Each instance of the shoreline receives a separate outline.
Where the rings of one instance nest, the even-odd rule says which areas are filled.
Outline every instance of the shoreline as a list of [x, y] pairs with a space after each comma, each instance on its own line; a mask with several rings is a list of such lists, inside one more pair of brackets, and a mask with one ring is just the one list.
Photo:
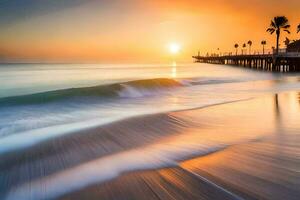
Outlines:
[[[201, 106], [199, 107], [184, 109], [179, 110], [169, 111], [158, 113], [154, 113], [146, 114], [131, 116], [126, 118], [122, 118], [114, 121], [101, 124], [97, 123], [97, 125], [93, 125], [79, 128], [78, 129], [74, 128], [74, 131], [71, 127], [69, 131], [68, 130], [68, 128], [64, 128], [68, 131], [62, 131], [62, 136], [60, 136], [62, 138], [68, 138], [69, 133], [70, 134], [79, 134], [83, 132], [87, 132], [94, 131], [98, 129], [105, 128], [113, 125], [123, 121], [134, 121], [135, 119], [142, 118], [149, 118], [158, 116], [163, 115], [168, 115], [173, 113], [177, 113], [204, 109], [217, 106], [223, 105], [240, 102], [247, 101], [257, 98], [258, 97], [250, 97], [252, 98], [248, 98], [224, 102]], [[1, 150], [0, 148], [0, 159], [2, 156], [5, 157], [8, 155], [16, 153], [21, 152], [28, 149], [34, 148], [35, 145], [31, 145], [27, 146], [25, 144], [25, 147], [16, 147], [11, 149], [5, 150]], [[36, 129], [28, 131], [26, 131], [22, 134], [38, 133], [44, 130], [49, 130], [65, 127], [70, 127], [73, 125], [71, 124], [61, 124], [63, 125], [58, 125], [52, 128], [53, 127], [48, 127]], [[39, 144], [43, 143], [47, 144], [49, 141], [57, 139], [59, 136], [55, 136], [51, 138], [44, 141], [44, 140], [38, 142]], [[1, 140], [8, 140], [12, 139], [9, 137], [19, 137], [18, 133], [13, 135], [5, 137]], [[1, 141], [0, 144], [4, 145], [5, 147], [5, 142]], [[262, 96], [268, 96], [271, 94], [266, 94]], [[83, 122], [78, 122], [75, 124], [80, 124]], [[11, 147], [6, 146], [10, 149]]]
[[[13, 195], [10, 199], [15, 195], [26, 199], [30, 188], [31, 193], [35, 194], [37, 199], [44, 199], [39, 197], [59, 193], [57, 189], [65, 190], [58, 196], [69, 194], [62, 199], [68, 199], [71, 195], [74, 200], [76, 196], [89, 195], [94, 195], [99, 198], [95, 191], [91, 192], [91, 188], [95, 187], [99, 189], [107, 188], [107, 192], [118, 191], [124, 189], [132, 190], [131, 185], [122, 184], [123, 177], [131, 177], [130, 173], [143, 175], [148, 173], [156, 175], [162, 170], [153, 170], [143, 172], [139, 170], [168, 166], [180, 162], [179, 166], [190, 170], [185, 163], [191, 163], [201, 155], [200, 160], [235, 148], [239, 149], [239, 144], [246, 144], [250, 141], [262, 142], [258, 139], [272, 138], [278, 131], [294, 135], [291, 130], [276, 126], [280, 123], [274, 123], [282, 117], [278, 116], [276, 102], [273, 96], [269, 95], [267, 97], [257, 98], [250, 100], [208, 107], [204, 109], [198, 109], [139, 117], [124, 120], [93, 130], [86, 131], [82, 134], [76, 134], [71, 137], [61, 138], [37, 146], [23, 152], [21, 157], [17, 160], [14, 154], [12, 161], [3, 159], [0, 166], [1, 173], [0, 177], [4, 178], [3, 184], [8, 181], [13, 185], [2, 185], [2, 192], [7, 198], [8, 192]], [[286, 105], [285, 96], [289, 96], [290, 92], [274, 96], [280, 99], [279, 104], [281, 111]], [[98, 185], [99, 180], [110, 173], [117, 178]], [[202, 186], [217, 192], [215, 188], [202, 182]], [[164, 170], [179, 171], [189, 177], [191, 177], [176, 167], [172, 169], [161, 169]], [[27, 169], [40, 169], [26, 176], [21, 175], [28, 173]], [[111, 188], [103, 185], [109, 184], [114, 181], [118, 185]], [[87, 173], [79, 175], [82, 170], [81, 165], [85, 166]], [[130, 198], [136, 195], [133, 191], [125, 194]], [[215, 148], [220, 151], [205, 156], [205, 154], [213, 152]], [[296, 118], [300, 113], [293, 113], [292, 119]], [[264, 120], [257, 121], [256, 116], [260, 116]], [[47, 192], [41, 189], [47, 185]], [[297, 125], [294, 130], [300, 130]], [[202, 191], [197, 189], [200, 196]], [[229, 194], [228, 199], [233, 199]], [[189, 187], [197, 187], [196, 184]], [[103, 196], [107, 195], [104, 190]], [[254, 127], [249, 127], [250, 123]], [[22, 178], [17, 178], [18, 174]], [[179, 162], [187, 159], [187, 161]], [[128, 173], [130, 171], [138, 171]]]

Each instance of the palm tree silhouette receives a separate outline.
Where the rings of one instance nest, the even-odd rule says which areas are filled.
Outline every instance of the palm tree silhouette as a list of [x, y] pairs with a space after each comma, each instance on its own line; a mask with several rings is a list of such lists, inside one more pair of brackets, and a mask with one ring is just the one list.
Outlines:
[[264, 54], [265, 48], [264, 47], [266, 44], [266, 40], [262, 40], [261, 43], [261, 44], [263, 47], [263, 56]]
[[247, 43], [249, 46], [249, 54], [251, 54], [251, 50], [252, 42], [250, 39]]
[[239, 45], [237, 44], [234, 45], [234, 46], [236, 49], [236, 56], [237, 54], [237, 53]]
[[276, 33], [276, 54], [278, 54], [279, 50], [279, 42], [281, 31], [282, 30], [288, 33], [290, 33], [290, 31], [288, 30], [290, 27], [288, 20], [285, 16], [276, 16], [272, 21], [271, 19], [271, 23], [269, 27], [266, 31], [271, 33], [272, 35], [275, 31]]
[[243, 47], [242, 50], [242, 56], [244, 52], [244, 50], [246, 47], [246, 43], [244, 43], [242, 47]]
[[297, 27], [297, 33], [299, 33], [300, 31], [300, 22]]

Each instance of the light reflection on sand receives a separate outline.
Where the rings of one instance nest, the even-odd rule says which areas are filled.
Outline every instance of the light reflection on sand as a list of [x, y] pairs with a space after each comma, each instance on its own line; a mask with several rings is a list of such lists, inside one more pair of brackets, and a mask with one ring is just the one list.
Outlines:
[[[299, 134], [300, 124], [296, 123], [299, 118], [299, 101], [297, 100], [299, 93], [284, 93], [284, 94], [235, 103], [212, 107], [201, 110], [182, 111], [168, 114], [179, 123], [181, 127], [175, 135], [166, 135], [162, 138], [145, 146], [138, 147], [89, 161], [67, 169], [61, 170], [48, 176], [29, 181], [12, 188], [5, 199], [34, 199], [55, 198], [91, 185], [107, 181], [126, 172], [174, 166], [180, 161], [219, 150], [229, 146], [251, 142], [255, 145], [248, 144], [240, 151], [222, 155], [215, 157], [208, 157], [205, 162], [200, 158], [181, 164], [182, 167], [195, 171], [200, 166], [217, 176], [224, 177], [225, 181], [243, 184], [234, 173], [229, 177], [231, 173], [221, 169], [223, 165], [219, 165], [219, 161], [236, 171], [245, 171], [256, 177], [261, 177], [269, 181], [274, 181], [280, 185], [284, 181], [294, 181], [299, 166], [290, 163], [292, 155], [299, 155], [299, 147], [291, 145], [290, 138]], [[257, 153], [255, 148], [265, 157], [263, 162], [257, 157], [251, 157], [251, 152]], [[287, 162], [285, 166], [289, 172], [279, 171], [280, 163], [282, 159]], [[166, 121], [159, 121], [160, 126], [167, 126]], [[277, 176], [272, 176], [271, 170], [277, 170]], [[263, 193], [255, 187], [253, 182], [252, 190]], [[252, 161], [256, 162], [258, 166], [250, 166]], [[287, 173], [291, 173], [288, 178], [283, 178]], [[213, 163], [205, 166], [202, 162]], [[266, 146], [265, 141], [273, 141]], [[121, 144], [127, 141], [117, 141]], [[298, 182], [293, 182], [292, 187]], [[129, 132], [131, 127], [127, 127]], [[254, 144], [263, 144], [257, 146]]]

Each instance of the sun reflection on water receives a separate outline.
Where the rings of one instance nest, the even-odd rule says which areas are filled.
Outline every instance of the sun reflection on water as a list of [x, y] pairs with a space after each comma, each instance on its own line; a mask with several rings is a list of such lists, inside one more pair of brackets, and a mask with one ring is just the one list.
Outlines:
[[171, 74], [172, 78], [176, 78], [177, 76], [177, 63], [174, 61], [172, 64], [172, 70]]

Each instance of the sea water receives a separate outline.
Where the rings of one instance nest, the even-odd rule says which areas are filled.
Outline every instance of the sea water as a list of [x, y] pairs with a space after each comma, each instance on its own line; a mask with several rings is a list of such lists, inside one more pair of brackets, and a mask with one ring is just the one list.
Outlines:
[[21, 148], [41, 142], [48, 139], [71, 133], [76, 130], [100, 125], [126, 118], [140, 115], [196, 108], [233, 101], [250, 98], [268, 93], [300, 89], [299, 74], [277, 74], [246, 69], [240, 67], [204, 64], [180, 64], [173, 63], [169, 64], [120, 65], [102, 64], [0, 64], [0, 154], [17, 148]]

